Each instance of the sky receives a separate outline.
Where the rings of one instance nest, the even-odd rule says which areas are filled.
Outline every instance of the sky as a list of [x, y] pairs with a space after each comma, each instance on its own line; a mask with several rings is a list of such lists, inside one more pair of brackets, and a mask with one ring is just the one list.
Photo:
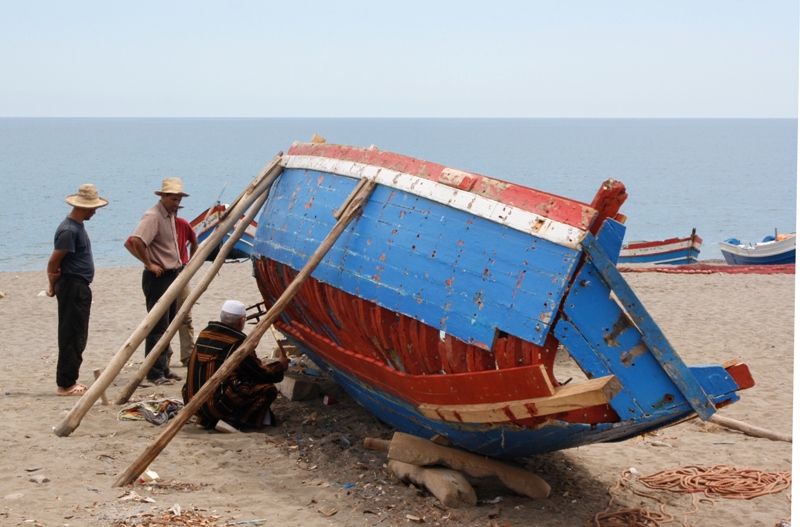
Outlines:
[[301, 1], [83, 1], [0, 0], [0, 117], [606, 117], [797, 118], [798, 108], [798, 37], [800, 2], [784, 0], [557, 1], [313, 0]]

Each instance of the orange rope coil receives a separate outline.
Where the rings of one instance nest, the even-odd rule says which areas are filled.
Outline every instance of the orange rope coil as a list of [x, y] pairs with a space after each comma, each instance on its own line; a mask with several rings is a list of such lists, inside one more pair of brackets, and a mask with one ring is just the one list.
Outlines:
[[771, 472], [765, 472], [757, 469], [736, 467], [727, 465], [716, 465], [711, 467], [704, 467], [692, 466], [666, 470], [647, 476], [640, 477], [639, 481], [647, 487], [654, 489], [668, 490], [674, 492], [702, 492], [709, 497], [720, 497], [730, 499], [750, 499], [768, 494], [780, 492], [791, 486], [791, 471]]
[[[692, 494], [692, 510], [685, 513], [682, 525], [687, 526], [687, 517], [699, 511], [697, 502], [707, 502], [712, 508], [717, 504], [709, 497], [718, 497], [730, 499], [749, 499], [783, 491], [791, 486], [791, 471], [765, 472], [757, 469], [736, 467], [727, 465], [717, 465], [710, 467], [691, 466], [674, 469], [667, 469], [648, 476], [639, 476], [638, 481], [650, 489]], [[629, 470], [625, 470], [616, 485], [608, 491], [610, 499], [605, 511], [599, 513], [585, 522], [586, 527], [658, 527], [664, 523], [671, 523], [675, 518], [666, 512], [664, 501], [656, 497], [634, 489], [631, 484], [631, 479], [637, 477]], [[611, 508], [615, 500], [614, 492], [621, 488], [629, 490], [632, 494], [651, 499], [659, 503], [660, 512], [651, 511], [643, 507], [624, 507], [612, 512]], [[696, 493], [702, 493], [706, 496], [696, 500]]]

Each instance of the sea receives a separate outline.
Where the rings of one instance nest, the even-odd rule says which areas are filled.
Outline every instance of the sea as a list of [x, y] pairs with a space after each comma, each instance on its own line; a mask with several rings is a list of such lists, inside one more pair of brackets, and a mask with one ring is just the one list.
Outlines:
[[627, 216], [626, 242], [688, 236], [694, 228], [704, 241], [700, 260], [722, 259], [717, 243], [731, 237], [754, 243], [775, 232], [788, 233], [796, 230], [798, 124], [796, 119], [602, 119], [250, 118], [0, 118], [0, 173], [3, 235], [0, 239], [0, 271], [45, 270], [52, 247], [55, 228], [71, 209], [63, 200], [83, 183], [95, 183], [101, 196], [111, 201], [87, 223], [97, 268], [137, 265], [122, 245], [146, 209], [155, 203], [163, 177], [180, 177], [189, 196], [183, 200], [182, 215], [190, 220], [217, 201], [232, 201], [276, 154], [287, 151], [294, 141], [307, 142], [316, 132], [330, 143], [371, 146], [516, 183], [588, 203], [608, 177], [624, 182], [629, 196], [621, 211]]

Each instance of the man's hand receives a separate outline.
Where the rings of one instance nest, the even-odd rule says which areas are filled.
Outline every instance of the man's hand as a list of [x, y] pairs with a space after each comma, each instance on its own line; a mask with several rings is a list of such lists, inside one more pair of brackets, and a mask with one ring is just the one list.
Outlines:
[[129, 236], [124, 245], [127, 250], [135, 257], [144, 264], [145, 268], [152, 272], [158, 277], [162, 275], [164, 271], [162, 267], [152, 262], [149, 257], [146, 246], [140, 238], [132, 236]]
[[158, 277], [160, 277], [163, 273], [163, 268], [160, 266], [156, 264], [151, 262], [151, 263], [147, 265], [147, 269], [151, 271], [153, 273]]
[[47, 268], [48, 276], [49, 288], [46, 293], [49, 298], [55, 296], [55, 291], [54, 287], [56, 282], [61, 278], [61, 263], [68, 251], [56, 249], [53, 252], [48, 262]]
[[290, 363], [290, 359], [286, 356], [282, 356], [278, 358], [278, 360], [282, 367], [283, 371], [287, 371]]
[[54, 284], [60, 279], [61, 273], [60, 267], [55, 273], [48, 272], [49, 289], [46, 293], [48, 297], [54, 297], [55, 295]]

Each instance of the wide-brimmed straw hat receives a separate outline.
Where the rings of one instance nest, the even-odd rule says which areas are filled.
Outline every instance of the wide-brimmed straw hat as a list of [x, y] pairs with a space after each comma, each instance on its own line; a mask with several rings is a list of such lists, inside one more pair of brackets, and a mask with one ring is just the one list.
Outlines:
[[154, 192], [157, 195], [162, 196], [166, 194], [177, 194], [183, 197], [188, 197], [189, 195], [184, 192], [182, 182], [180, 178], [165, 178], [162, 182], [162, 189]]
[[81, 185], [77, 194], [69, 195], [64, 201], [71, 206], [90, 209], [94, 209], [106, 206], [109, 202], [104, 199], [99, 197], [96, 187], [92, 184], [87, 183]]

